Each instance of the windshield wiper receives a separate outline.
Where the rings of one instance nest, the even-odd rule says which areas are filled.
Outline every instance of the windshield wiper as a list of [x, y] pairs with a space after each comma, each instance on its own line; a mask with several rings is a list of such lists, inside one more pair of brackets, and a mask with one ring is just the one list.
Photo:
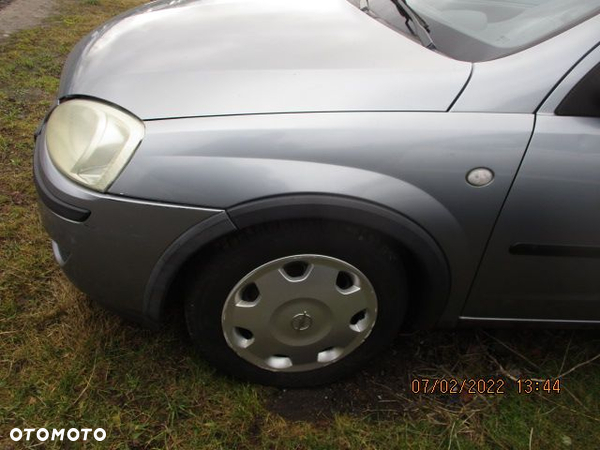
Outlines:
[[[426, 21], [406, 3], [406, 0], [390, 0], [394, 5], [400, 14], [405, 20], [405, 24], [410, 33], [417, 37], [424, 46], [429, 49], [433, 50], [437, 49], [430, 34], [430, 28]], [[369, 0], [360, 0], [360, 10], [373, 13], [370, 9]], [[409, 22], [413, 22], [414, 30], [411, 26]]]

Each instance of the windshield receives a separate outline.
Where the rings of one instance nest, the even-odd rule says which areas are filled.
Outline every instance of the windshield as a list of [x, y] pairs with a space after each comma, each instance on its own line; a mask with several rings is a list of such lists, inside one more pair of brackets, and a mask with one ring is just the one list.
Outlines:
[[540, 42], [568, 29], [600, 12], [600, 0], [405, 0], [349, 0], [354, 4], [386, 24], [416, 40], [414, 28], [406, 14], [402, 14], [397, 3], [404, 3], [416, 13], [428, 27], [430, 37], [437, 50], [455, 59], [473, 62], [485, 61], [502, 57], [517, 52]]

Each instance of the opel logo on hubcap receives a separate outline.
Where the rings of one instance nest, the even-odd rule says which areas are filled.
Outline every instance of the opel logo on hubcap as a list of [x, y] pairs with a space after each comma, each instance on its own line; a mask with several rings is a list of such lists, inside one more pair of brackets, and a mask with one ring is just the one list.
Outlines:
[[291, 325], [294, 330], [299, 331], [304, 331], [308, 329], [312, 326], [313, 321], [310, 315], [305, 311], [305, 312], [297, 314], [292, 318]]

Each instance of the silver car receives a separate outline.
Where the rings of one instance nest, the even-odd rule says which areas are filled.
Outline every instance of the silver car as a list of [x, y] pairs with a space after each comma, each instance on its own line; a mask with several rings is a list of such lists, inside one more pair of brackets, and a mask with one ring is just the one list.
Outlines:
[[600, 0], [159, 0], [123, 14], [92, 32], [77, 45], [66, 63], [56, 104], [36, 133], [35, 176], [44, 226], [50, 235], [56, 259], [73, 283], [106, 307], [151, 326], [157, 325], [171, 306], [180, 306], [195, 346], [220, 370], [255, 382], [294, 387], [326, 383], [354, 371], [393, 340], [400, 327], [417, 328], [508, 324], [600, 324]]

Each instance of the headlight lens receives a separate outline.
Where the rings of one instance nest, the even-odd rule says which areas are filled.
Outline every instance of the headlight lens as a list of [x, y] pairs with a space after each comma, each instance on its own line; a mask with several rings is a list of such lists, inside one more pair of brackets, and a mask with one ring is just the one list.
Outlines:
[[145, 128], [143, 122], [134, 116], [101, 102], [81, 99], [73, 99], [65, 102], [56, 107], [49, 117], [46, 130], [46, 142], [49, 154], [55, 166], [66, 176], [78, 183], [95, 190], [105, 192], [129, 161], [144, 136]]

